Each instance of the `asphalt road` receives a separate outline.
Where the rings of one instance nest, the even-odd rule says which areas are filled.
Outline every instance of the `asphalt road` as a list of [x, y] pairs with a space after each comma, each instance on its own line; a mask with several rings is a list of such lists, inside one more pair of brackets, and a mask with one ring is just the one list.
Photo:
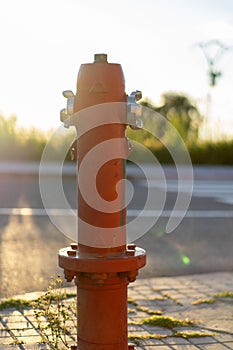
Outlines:
[[[165, 233], [166, 226], [177, 196], [177, 181], [175, 168], [166, 167], [165, 171], [167, 186], [164, 210], [155, 224], [150, 230], [135, 242], [147, 250], [147, 266], [140, 271], [140, 277], [155, 276], [166, 276], [219, 271], [233, 271], [233, 168], [209, 167], [198, 167], [194, 168], [195, 181], [193, 195], [186, 215], [177, 228], [170, 234]], [[71, 240], [61, 233], [51, 222], [44, 210], [40, 194], [38, 175], [25, 169], [19, 172], [11, 170], [7, 171], [0, 167], [0, 297], [13, 295], [36, 290], [42, 290], [47, 288], [50, 277], [62, 272], [57, 266], [57, 250], [68, 245]], [[148, 193], [147, 181], [138, 170], [134, 171], [129, 170], [129, 178], [134, 186], [134, 196], [128, 207], [129, 221], [142, 209], [145, 204]], [[156, 203], [161, 193], [160, 179], [153, 173], [150, 177], [149, 188], [154, 199], [155, 206], [150, 207], [142, 218], [142, 222], [156, 213]], [[66, 197], [72, 208], [76, 208], [76, 189], [75, 178], [70, 171], [63, 178], [63, 186]], [[55, 175], [47, 175], [48, 183], [53, 187]], [[54, 209], [59, 207], [54, 197]]]

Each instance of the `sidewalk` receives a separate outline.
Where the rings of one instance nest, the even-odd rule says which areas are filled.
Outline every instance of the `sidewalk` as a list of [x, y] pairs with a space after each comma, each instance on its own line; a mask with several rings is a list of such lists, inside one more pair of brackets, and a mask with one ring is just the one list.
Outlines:
[[[233, 349], [233, 273], [214, 273], [209, 274], [143, 279], [139, 278], [129, 286], [128, 320], [129, 340], [136, 345], [136, 349], [173, 350], [194, 350], [201, 349], [216, 350]], [[40, 344], [41, 336], [37, 328], [32, 308], [19, 309], [12, 308], [0, 310], [0, 348], [5, 350], [12, 349], [18, 350], [51, 349], [51, 345]], [[40, 294], [31, 293], [19, 297], [23, 299], [33, 299]], [[74, 344], [75, 333], [70, 338], [70, 343]], [[76, 287], [69, 287], [68, 292], [74, 292]], [[182, 320], [186, 320], [184, 324], [178, 324]], [[166, 321], [166, 324], [160, 324]], [[190, 325], [187, 320], [191, 321]]]

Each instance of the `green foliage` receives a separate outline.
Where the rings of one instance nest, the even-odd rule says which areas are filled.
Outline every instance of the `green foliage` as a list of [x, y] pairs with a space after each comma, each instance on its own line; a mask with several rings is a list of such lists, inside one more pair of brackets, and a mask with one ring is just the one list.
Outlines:
[[[169, 139], [171, 136], [169, 130], [168, 122], [166, 124], [166, 119], [175, 127], [185, 143], [190, 143], [195, 142], [198, 138], [199, 129], [201, 125], [203, 119], [195, 103], [192, 99], [188, 97], [184, 94], [173, 92], [167, 92], [162, 95], [162, 102], [160, 106], [154, 106], [151, 102], [147, 101], [142, 101], [141, 104], [151, 110], [160, 114], [165, 118], [155, 118], [155, 127], [160, 133], [160, 139], [167, 135]], [[148, 110], [144, 112], [148, 115]], [[146, 115], [146, 120], [148, 117]]]
[[34, 311], [34, 315], [36, 319], [38, 328], [42, 335], [42, 341], [52, 344], [54, 349], [60, 349], [64, 346], [68, 348], [68, 341], [67, 336], [73, 333], [73, 329], [77, 329], [76, 322], [77, 315], [76, 314], [76, 305], [74, 302], [70, 303], [66, 303], [67, 297], [66, 291], [64, 293], [62, 280], [59, 276], [55, 279], [52, 279], [51, 283], [46, 293], [44, 294], [33, 303]]
[[30, 160], [39, 159], [47, 141], [48, 136], [44, 133], [34, 128], [29, 129], [19, 128], [17, 125], [17, 118], [14, 116], [12, 116], [7, 119], [0, 115], [0, 159], [5, 160]]
[[[214, 142], [210, 141], [198, 141], [194, 143], [187, 145], [186, 146], [193, 164], [220, 165], [233, 165], [233, 140], [229, 141], [218, 141]], [[136, 136], [130, 131], [128, 134], [129, 138], [134, 138], [138, 142], [146, 145], [152, 152], [160, 163], [165, 164], [173, 164], [173, 159], [166, 146], [161, 144], [159, 141], [147, 138], [146, 138], [145, 142], [139, 138], [141, 136]], [[146, 152], [139, 148], [135, 144], [134, 149], [135, 155], [134, 159], [138, 160], [140, 162], [149, 162]], [[172, 149], [176, 147], [176, 145], [169, 148]], [[136, 133], [140, 134], [141, 130]], [[133, 145], [135, 143], [131, 142]]]

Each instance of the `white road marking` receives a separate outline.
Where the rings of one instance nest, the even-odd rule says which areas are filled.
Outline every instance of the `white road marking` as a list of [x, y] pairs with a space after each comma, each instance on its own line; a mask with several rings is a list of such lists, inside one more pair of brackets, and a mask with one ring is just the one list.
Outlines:
[[76, 211], [71, 209], [54, 209], [56, 208], [46, 210], [42, 208], [0, 208], [0, 215], [20, 216], [49, 216], [47, 215], [56, 216], [72, 216], [76, 215]]
[[[227, 181], [223, 182], [215, 181], [198, 181], [193, 182], [193, 187], [192, 196], [203, 198], [212, 198], [218, 202], [233, 205], [233, 181]], [[192, 187], [192, 183], [188, 180], [182, 180], [179, 185], [176, 180], [167, 180], [165, 183], [158, 180], [149, 180], [148, 182], [144, 180], [139, 180], [137, 183], [143, 187], [147, 187], [150, 189], [155, 189], [168, 192], [177, 193], [178, 191], [178, 185], [180, 186], [179, 189], [180, 192], [190, 192]]]
[[[0, 215], [2, 216], [6, 215], [7, 216], [49, 216], [47, 215], [54, 216], [76, 216], [76, 210], [70, 209], [54, 209], [56, 208], [46, 210], [42, 208], [0, 208]], [[233, 211], [231, 210], [188, 210], [185, 215], [186, 218], [233, 218]], [[154, 210], [143, 210], [145, 211], [130, 209], [126, 211], [128, 217], [135, 217], [140, 216], [144, 218], [148, 217], [160, 217], [169, 218], [173, 212], [174, 217], [182, 217], [185, 211], [178, 211], [172, 212], [171, 210], [165, 210], [161, 212]]]
[[[233, 218], [233, 211], [213, 210], [188, 210], [185, 215], [185, 217], [190, 218]], [[175, 217], [183, 217], [184, 215], [184, 211], [176, 211], [172, 212], [171, 210], [166, 210], [162, 211], [162, 213], [159, 211], [147, 210], [143, 211], [137, 210], [128, 210], [126, 214], [130, 217], [135, 217], [139, 215], [143, 217], [153, 217], [158, 216], [166, 218], [170, 218], [171, 214]]]
[[233, 181], [227, 181], [223, 182], [217, 181], [202, 181], [196, 180], [192, 183], [191, 181], [187, 180], [181, 180], [179, 184], [177, 180], [167, 180], [163, 182], [159, 180], [149, 180], [148, 181], [142, 180], [140, 180], [135, 182], [143, 187], [156, 188], [168, 188], [166, 189], [172, 192], [177, 192], [178, 188], [178, 184], [179, 185], [181, 189], [185, 191], [190, 190], [193, 184], [193, 191], [198, 193], [199, 192], [207, 193], [212, 192], [229, 193], [229, 191], [233, 193]]

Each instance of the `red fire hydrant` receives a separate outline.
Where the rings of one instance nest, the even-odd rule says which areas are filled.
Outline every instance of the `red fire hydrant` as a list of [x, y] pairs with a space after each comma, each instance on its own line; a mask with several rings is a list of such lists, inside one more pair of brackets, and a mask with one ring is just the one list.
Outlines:
[[[107, 54], [96, 54], [94, 63], [81, 65], [77, 81], [77, 91], [75, 95], [70, 91], [66, 91], [62, 94], [67, 98], [67, 109], [61, 111], [61, 118], [66, 126], [75, 124], [77, 131], [78, 198], [78, 244], [74, 244], [59, 251], [59, 266], [64, 269], [66, 280], [71, 281], [74, 277], [77, 288], [78, 327], [77, 342], [77, 349], [82, 350], [102, 349], [111, 350], [128, 350], [127, 323], [127, 285], [135, 280], [139, 269], [146, 264], [146, 255], [144, 250], [132, 244], [126, 244], [126, 217], [124, 180], [125, 176], [125, 161], [129, 147], [125, 134], [128, 118], [135, 118], [134, 122], [130, 122], [132, 127], [138, 128], [140, 124], [134, 114], [135, 102], [141, 95], [138, 91], [130, 95], [128, 105], [125, 90], [123, 73], [120, 64], [111, 64], [107, 62]], [[103, 202], [102, 206], [98, 206], [98, 200], [93, 200], [97, 193]], [[98, 158], [103, 158], [102, 163]]]

